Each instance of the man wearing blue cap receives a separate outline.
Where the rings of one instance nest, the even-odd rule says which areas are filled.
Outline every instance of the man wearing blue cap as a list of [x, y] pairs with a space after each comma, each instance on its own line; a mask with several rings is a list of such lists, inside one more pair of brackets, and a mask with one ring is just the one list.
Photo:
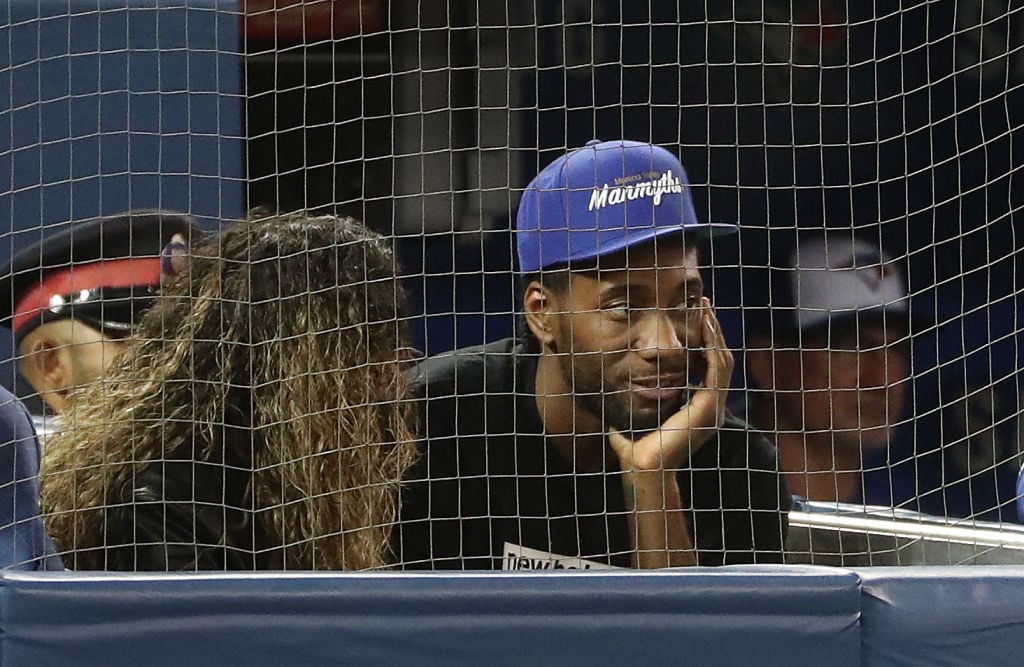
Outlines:
[[698, 223], [683, 166], [670, 152], [643, 142], [593, 142], [554, 161], [526, 188], [516, 221], [526, 332], [522, 340], [506, 340], [425, 360], [414, 371], [414, 388], [422, 403], [423, 450], [418, 468], [404, 494], [397, 555], [405, 568], [466, 569], [589, 569], [616, 566], [650, 567], [781, 561], [790, 500], [771, 444], [725, 413], [724, 402], [734, 364], [699, 276], [696, 241], [720, 226]]

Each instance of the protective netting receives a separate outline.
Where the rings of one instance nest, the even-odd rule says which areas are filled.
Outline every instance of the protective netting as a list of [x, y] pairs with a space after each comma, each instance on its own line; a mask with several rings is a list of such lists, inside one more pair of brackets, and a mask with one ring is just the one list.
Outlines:
[[[86, 539], [99, 567], [163, 558], [187, 568], [424, 567], [552, 568], [642, 564], [671, 545], [680, 524], [699, 563], [778, 561], [858, 564], [1020, 562], [1024, 555], [1015, 488], [1022, 432], [1018, 220], [1022, 197], [1017, 175], [1024, 102], [1024, 10], [1008, 0], [884, 3], [796, 0], [787, 3], [566, 0], [560, 2], [256, 1], [46, 3], [16, 0], [1, 11], [0, 78], [11, 102], [0, 110], [1, 258], [14, 260], [33, 244], [100, 216], [155, 209], [188, 213], [211, 238], [203, 251], [221, 263], [209, 275], [244, 269], [261, 281], [233, 294], [177, 291], [177, 323], [145, 326], [149, 343], [180, 376], [146, 376], [154, 356], [131, 361], [138, 395], [169, 382], [148, 419], [87, 408], [80, 421], [54, 415], [53, 400], [44, 426], [61, 432], [65, 473], [93, 490], [84, 506], [131, 527], [110, 557], [111, 534]], [[737, 223], [741, 231], [699, 243], [698, 253], [606, 254], [579, 272], [598, 287], [559, 272], [569, 260], [533, 267], [515, 228], [557, 213], [569, 227], [593, 212], [598, 226], [620, 206], [647, 198], [656, 212], [682, 175], [698, 222]], [[613, 428], [641, 438], [708, 385], [710, 334], [703, 334], [701, 292], [714, 303], [714, 326], [734, 355], [726, 424], [681, 460], [664, 454], [660, 463], [678, 471], [645, 510], [618, 448], [591, 447]], [[584, 215], [570, 204], [520, 209], [528, 183], [547, 165], [592, 141], [634, 140], [667, 149], [681, 164], [629, 171], [623, 156], [612, 178], [593, 165]], [[18, 330], [1, 378], [36, 412], [44, 411], [34, 336]], [[420, 456], [408, 470], [399, 427], [369, 428], [398, 414], [388, 351], [409, 370]], [[352, 215], [373, 231], [348, 255], [317, 260], [313, 218]], [[255, 219], [284, 230], [273, 249], [252, 238], [223, 253], [212, 239], [255, 207]], [[354, 271], [351, 262], [379, 242], [393, 247], [401, 276]], [[109, 256], [77, 250], [48, 263], [20, 267], [34, 278]], [[123, 431], [124, 449], [71, 453], [77, 428], [85, 444]], [[787, 492], [780, 492], [769, 445], [774, 445], [795, 503], [782, 539]], [[133, 392], [123, 368], [106, 391], [72, 392], [95, 400]], [[6, 282], [2, 296], [12, 317], [25, 310], [21, 283]], [[390, 475], [404, 477], [401, 527], [387, 536], [397, 492]], [[671, 287], [679, 275], [699, 273], [704, 291]], [[266, 454], [268, 428], [293, 443]], [[70, 523], [76, 490], [68, 488], [58, 509]], [[618, 281], [628, 293], [619, 304], [599, 290]], [[652, 517], [666, 520], [651, 542], [639, 536]], [[657, 404], [655, 423], [637, 422], [644, 400]], [[211, 302], [218, 329], [197, 326]], [[70, 566], [77, 541], [56, 540]], [[182, 363], [190, 354], [213, 355], [219, 363]], [[171, 257], [162, 236], [147, 257]], [[206, 387], [206, 391], [170, 391], [176, 381]], [[72, 358], [80, 336], [56, 344]], [[416, 370], [407, 359], [441, 355]], [[307, 214], [267, 223], [275, 211]], [[373, 558], [324, 555], [364, 550]], [[168, 496], [167, 478], [186, 480]], [[337, 363], [315, 363], [314, 348]]]

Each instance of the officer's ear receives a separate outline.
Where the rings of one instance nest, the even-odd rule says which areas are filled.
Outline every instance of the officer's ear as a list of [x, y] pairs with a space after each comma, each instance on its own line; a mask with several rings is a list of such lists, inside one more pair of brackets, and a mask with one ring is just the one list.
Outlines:
[[557, 339], [557, 329], [558, 323], [556, 315], [557, 309], [557, 295], [548, 287], [544, 285], [539, 281], [533, 280], [526, 286], [523, 299], [525, 317], [527, 326], [543, 347], [552, 347]]
[[60, 413], [69, 406], [68, 396], [73, 378], [71, 358], [70, 343], [48, 335], [41, 327], [26, 338], [21, 347], [22, 354], [21, 371], [26, 379], [54, 411]]

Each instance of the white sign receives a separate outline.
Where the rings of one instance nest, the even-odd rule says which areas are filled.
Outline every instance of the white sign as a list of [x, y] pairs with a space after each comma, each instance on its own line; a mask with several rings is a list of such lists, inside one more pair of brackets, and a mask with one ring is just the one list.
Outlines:
[[576, 557], [570, 557], [546, 552], [505, 542], [503, 550], [503, 562], [502, 569], [506, 571], [515, 570], [563, 570], [618, 569], [613, 566]]

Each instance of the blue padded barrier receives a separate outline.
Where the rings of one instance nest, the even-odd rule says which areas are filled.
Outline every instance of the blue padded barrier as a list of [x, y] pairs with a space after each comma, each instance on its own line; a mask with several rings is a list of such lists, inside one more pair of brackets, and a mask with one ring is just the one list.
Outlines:
[[386, 664], [501, 663], [634, 664], [666, 660], [681, 664], [976, 665], [1020, 664], [1024, 649], [1024, 566], [863, 568], [855, 571], [809, 566], [735, 567], [672, 572], [416, 574], [249, 574], [135, 575], [7, 572], [0, 575], [0, 660], [4, 665], [119, 664], [295, 664], [382, 663]]
[[261, 574], [123, 575], [60, 573], [4, 573], [0, 582], [0, 658], [5, 665], [66, 664], [371, 664], [489, 663], [640, 664], [667, 660], [674, 664], [809, 664], [850, 665], [859, 663], [859, 579], [850, 571], [809, 566], [743, 567], [651, 573], [321, 574]]
[[862, 648], [864, 665], [1019, 665], [1024, 663], [1024, 566], [970, 566], [966, 567], [885, 567], [858, 569], [863, 585]]

